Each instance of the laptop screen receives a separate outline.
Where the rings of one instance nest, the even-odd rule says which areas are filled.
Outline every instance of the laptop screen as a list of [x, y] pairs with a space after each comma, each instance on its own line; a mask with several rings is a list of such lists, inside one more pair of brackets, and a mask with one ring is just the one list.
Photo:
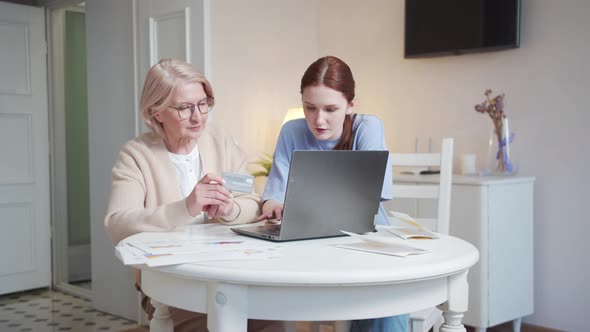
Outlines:
[[340, 235], [340, 230], [362, 233], [374, 230], [374, 218], [378, 212], [389, 151], [330, 151], [293, 151], [289, 173], [285, 198], [281, 234], [281, 238], [307, 238], [333, 236]]

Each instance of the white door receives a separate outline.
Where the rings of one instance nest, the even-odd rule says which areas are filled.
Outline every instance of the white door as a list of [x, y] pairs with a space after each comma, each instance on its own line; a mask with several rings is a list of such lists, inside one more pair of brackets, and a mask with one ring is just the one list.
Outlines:
[[[137, 55], [139, 74], [137, 82], [137, 91], [141, 92], [144, 77], [150, 67], [161, 59], [170, 57], [182, 59], [192, 64], [211, 81], [210, 60], [210, 43], [209, 0], [170, 0], [166, 1], [150, 0], [137, 3], [138, 14], [137, 27], [138, 54]], [[143, 132], [148, 130], [142, 121], [139, 112], [137, 116], [138, 132]]]
[[42, 8], [18, 5], [0, 2], [0, 76], [0, 294], [49, 286], [51, 281], [49, 165], [48, 121], [48, 108], [46, 74], [46, 50], [44, 12]]
[[123, 266], [115, 257], [113, 246], [106, 234], [103, 223], [110, 189], [110, 171], [123, 144], [144, 130], [141, 119], [137, 111], [144, 77], [150, 66], [160, 58], [174, 56], [187, 60], [208, 74], [207, 66], [209, 30], [209, 0], [144, 0], [140, 1], [126, 0], [86, 0], [87, 61], [89, 129], [90, 175], [91, 217], [91, 238], [93, 305], [100, 310], [131, 319], [138, 317], [137, 293], [133, 286], [133, 276], [129, 268]]

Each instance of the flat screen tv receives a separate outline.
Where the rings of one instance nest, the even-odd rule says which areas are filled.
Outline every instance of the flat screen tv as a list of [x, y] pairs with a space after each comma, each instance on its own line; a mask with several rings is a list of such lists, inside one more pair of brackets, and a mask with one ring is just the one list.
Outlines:
[[405, 58], [429, 57], [463, 53], [488, 51], [519, 47], [520, 5], [520, 0], [405, 0]]

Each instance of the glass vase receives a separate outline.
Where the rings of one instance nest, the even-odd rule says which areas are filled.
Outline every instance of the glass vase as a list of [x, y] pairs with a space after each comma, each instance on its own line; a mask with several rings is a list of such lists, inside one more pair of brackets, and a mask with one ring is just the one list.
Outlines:
[[495, 125], [492, 125], [488, 141], [488, 150], [486, 164], [486, 173], [493, 175], [511, 175], [516, 173], [517, 169], [512, 158], [513, 156], [511, 150], [514, 139], [514, 133], [510, 132], [508, 124], [508, 119], [504, 118], [502, 121]]

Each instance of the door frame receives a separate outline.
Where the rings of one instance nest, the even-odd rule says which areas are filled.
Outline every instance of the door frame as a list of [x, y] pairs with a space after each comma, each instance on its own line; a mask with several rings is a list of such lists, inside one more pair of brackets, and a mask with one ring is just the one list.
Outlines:
[[52, 257], [52, 284], [53, 288], [87, 299], [92, 299], [92, 291], [69, 283], [68, 244], [68, 212], [66, 148], [65, 109], [65, 63], [64, 56], [65, 34], [65, 15], [66, 11], [79, 12], [85, 12], [83, 8], [74, 6], [78, 1], [71, 1], [59, 1], [46, 9], [46, 24], [48, 51], [48, 84], [50, 148], [51, 158], [50, 163], [51, 193]]

